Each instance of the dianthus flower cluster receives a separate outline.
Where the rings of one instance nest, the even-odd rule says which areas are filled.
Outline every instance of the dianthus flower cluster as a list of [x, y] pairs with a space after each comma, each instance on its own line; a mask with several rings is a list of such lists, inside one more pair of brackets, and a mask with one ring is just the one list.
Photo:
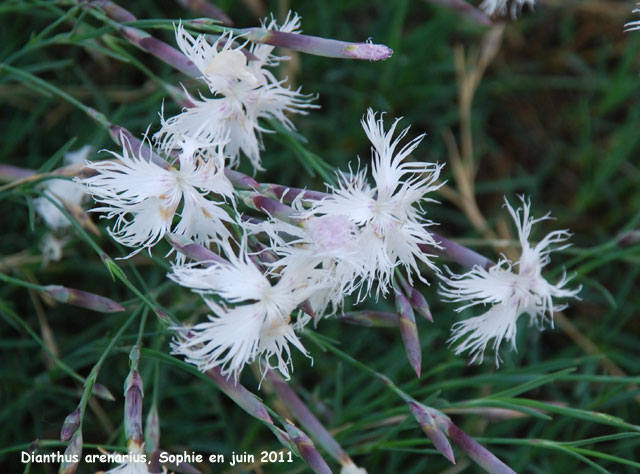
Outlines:
[[[149, 251], [167, 235], [201, 247], [204, 257], [187, 262], [187, 255], [178, 252], [168, 278], [201, 295], [209, 310], [208, 320], [174, 328], [173, 351], [203, 371], [217, 370], [236, 379], [247, 364], [256, 362], [263, 372], [272, 367], [288, 378], [292, 369], [292, 347], [308, 357], [299, 332], [312, 321], [341, 312], [349, 295], [354, 302], [393, 295], [415, 305], [414, 282], [442, 279], [441, 296], [460, 305], [459, 311], [479, 304], [492, 305], [485, 314], [455, 324], [450, 341], [457, 344], [456, 353], [470, 352], [473, 360], [480, 360], [491, 341], [496, 354], [503, 340], [515, 346], [516, 321], [524, 313], [540, 328], [560, 307], [554, 299], [575, 297], [579, 289], [567, 289], [568, 277], [552, 285], [541, 275], [554, 244], [566, 245], [567, 231], [554, 231], [534, 246], [528, 241], [533, 224], [543, 219], [530, 218], [530, 202], [522, 200], [523, 208], [516, 210], [506, 204], [519, 232], [522, 256], [516, 263], [504, 258], [491, 268], [475, 267], [466, 274], [442, 273], [435, 257], [444, 249], [442, 240], [433, 231], [435, 223], [427, 217], [441, 185], [442, 164], [420, 161], [414, 155], [424, 135], [405, 141], [410, 128], [397, 132], [399, 118], [385, 128], [384, 114], [368, 109], [361, 124], [371, 144], [370, 167], [360, 165], [338, 173], [325, 193], [294, 190], [289, 200], [286, 191], [276, 199], [255, 182], [251, 191], [234, 188], [233, 169], [244, 156], [257, 171], [262, 169], [261, 153], [265, 120], [278, 121], [285, 130], [294, 129], [288, 114], [305, 112], [313, 106], [309, 97], [289, 88], [270, 71], [284, 59], [274, 55], [272, 45], [251, 45], [242, 37], [226, 33], [213, 40], [206, 35], [192, 36], [181, 24], [175, 29], [178, 46], [197, 68], [206, 91], [189, 98], [189, 104], [180, 114], [164, 119], [152, 142], [135, 146], [122, 136], [122, 153], [112, 153], [113, 159], [87, 163], [94, 175], [78, 180], [100, 205], [93, 210], [114, 221], [108, 232], [116, 241], [132, 249], [131, 255], [145, 249]], [[301, 18], [290, 14], [282, 27], [271, 21], [263, 25], [266, 30], [298, 35]], [[238, 211], [246, 204], [265, 213], [257, 218]], [[505, 7], [493, 2], [492, 12], [502, 13]], [[420, 296], [422, 307], [428, 314], [427, 302]]]

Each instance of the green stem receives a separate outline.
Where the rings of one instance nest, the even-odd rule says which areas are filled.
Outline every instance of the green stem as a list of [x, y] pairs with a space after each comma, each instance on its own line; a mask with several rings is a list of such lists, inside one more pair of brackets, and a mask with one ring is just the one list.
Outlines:
[[83, 393], [80, 404], [80, 422], [79, 431], [82, 427], [82, 424], [86, 407], [94, 385], [97, 379], [99, 371], [104, 361], [116, 343], [124, 333], [127, 328], [139, 314], [141, 310], [144, 311], [143, 315], [147, 315], [148, 309], [146, 308], [140, 308], [135, 311], [132, 314], [113, 337], [92, 369], [85, 383]]
[[13, 284], [15, 285], [24, 287], [38, 291], [46, 292], [45, 287], [29, 282], [15, 278], [9, 276], [3, 273], [0, 273], [0, 280], [4, 281], [4, 282]]
[[[90, 443], [83, 443], [83, 446], [87, 448], [98, 449], [104, 449], [110, 451], [118, 451], [127, 452], [128, 448], [121, 446]], [[25, 443], [2, 448], [0, 450], [0, 456], [13, 452], [26, 451], [31, 447], [32, 443]], [[64, 447], [69, 443], [56, 440], [38, 440], [37, 444], [39, 448]]]
[[5, 63], [0, 63], [0, 72], [5, 71], [19, 78], [26, 85], [32, 85], [39, 93], [44, 90], [53, 94], [75, 106], [84, 112], [90, 117], [104, 127], [108, 129], [110, 124], [104, 115], [87, 106], [72, 96], [61, 89], [38, 77], [26, 71], [9, 65]]
[[415, 400], [411, 396], [395, 385], [390, 379], [364, 364], [360, 362], [351, 356], [341, 351], [321, 338], [316, 334], [310, 331], [304, 331], [303, 335], [310, 339], [321, 348], [328, 350], [344, 360], [364, 371], [372, 375], [383, 382], [386, 386], [403, 400], [406, 402]]
[[112, 276], [118, 279], [151, 309], [157, 314], [161, 313], [167, 317], [174, 326], [179, 324], [172, 318], [158, 305], [153, 302], [132, 284], [124, 272], [99, 246], [87, 233], [82, 227], [67, 211], [64, 207], [45, 193], [37, 190], [32, 190], [35, 194], [46, 197], [59, 211], [65, 215], [73, 227], [80, 235], [94, 250], [98, 254]]
[[61, 370], [81, 383], [85, 383], [86, 379], [74, 371], [74, 370], [61, 360], [58, 357], [45, 343], [28, 325], [28, 324], [1, 301], [0, 302], [0, 314], [6, 315], [10, 319], [15, 322], [27, 332], [41, 347], [52, 359]]

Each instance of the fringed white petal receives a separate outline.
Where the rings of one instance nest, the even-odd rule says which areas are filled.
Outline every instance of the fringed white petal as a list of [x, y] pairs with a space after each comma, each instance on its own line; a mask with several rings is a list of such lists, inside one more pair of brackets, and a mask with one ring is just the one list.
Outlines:
[[[517, 230], [522, 249], [520, 260], [514, 263], [504, 258], [489, 270], [477, 266], [468, 272], [460, 275], [450, 273], [449, 277], [443, 276], [441, 288], [439, 292], [448, 301], [462, 303], [457, 312], [476, 305], [493, 305], [484, 315], [456, 323], [453, 327], [451, 342], [464, 341], [456, 347], [457, 355], [468, 350], [473, 360], [481, 361], [488, 344], [492, 341], [497, 364], [499, 360], [498, 350], [503, 340], [509, 342], [515, 347], [516, 320], [523, 314], [529, 314], [531, 324], [541, 329], [547, 324], [553, 324], [553, 313], [563, 307], [554, 303], [554, 298], [569, 298], [576, 297], [582, 287], [571, 289], [564, 288], [570, 280], [565, 274], [556, 284], [549, 283], [542, 275], [542, 269], [549, 263], [551, 251], [566, 248], [566, 241], [570, 235], [567, 231], [553, 231], [532, 248], [529, 242], [533, 224], [550, 218], [548, 214], [540, 218], [533, 218], [530, 214], [531, 202], [521, 196], [522, 207], [515, 209], [505, 200], [507, 209], [512, 217]], [[560, 244], [554, 250], [550, 246]]]
[[457, 355], [468, 352], [471, 358], [470, 363], [476, 362], [481, 363], [484, 358], [484, 353], [488, 345], [493, 341], [493, 347], [496, 365], [499, 365], [500, 360], [498, 349], [504, 340], [515, 349], [516, 324], [519, 316], [519, 307], [515, 301], [506, 301], [493, 306], [483, 315], [455, 323], [452, 328], [452, 334], [448, 341], [451, 345], [458, 343], [454, 350]]
[[516, 18], [526, 4], [532, 9], [535, 5], [535, 0], [483, 0], [479, 7], [486, 15], [491, 17], [496, 16], [505, 16], [507, 13], [507, 7], [510, 2], [510, 14], [512, 18]]

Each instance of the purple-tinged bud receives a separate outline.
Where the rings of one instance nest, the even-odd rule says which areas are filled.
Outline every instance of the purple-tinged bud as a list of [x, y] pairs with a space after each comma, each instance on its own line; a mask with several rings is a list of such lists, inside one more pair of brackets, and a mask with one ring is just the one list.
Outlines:
[[275, 263], [278, 259], [277, 255], [271, 250], [255, 238], [250, 238], [250, 246], [256, 251], [255, 254], [261, 262], [266, 263]]
[[384, 45], [373, 44], [372, 42], [360, 43], [352, 43], [319, 37], [259, 28], [247, 28], [236, 32], [253, 42], [281, 47], [309, 54], [334, 58], [357, 59], [374, 61], [385, 60], [392, 56], [393, 50]]
[[403, 341], [408, 359], [418, 378], [420, 377], [421, 369], [421, 348], [414, 313], [410, 303], [406, 296], [398, 289], [394, 288], [396, 307], [401, 336]]
[[69, 414], [65, 419], [61, 430], [60, 437], [61, 441], [65, 442], [69, 440], [78, 429], [81, 423], [81, 410], [78, 406], [74, 411]]
[[409, 401], [408, 404], [411, 411], [415, 418], [418, 422], [423, 431], [429, 438], [436, 449], [452, 463], [455, 464], [455, 460], [452, 448], [446, 437], [429, 412], [428, 408], [423, 405], [413, 401]]
[[29, 446], [27, 450], [28, 453], [31, 454], [35, 452], [39, 447], [39, 439], [35, 439]]
[[428, 302], [427, 302], [422, 293], [417, 290], [401, 275], [397, 274], [398, 279], [406, 296], [408, 297], [412, 307], [422, 316], [431, 322], [433, 322], [433, 319]]
[[436, 247], [424, 244], [419, 244], [420, 250], [426, 253], [442, 256], [452, 260], [467, 268], [472, 268], [476, 265], [486, 269], [492, 267], [495, 263], [474, 251], [436, 233], [429, 230], [440, 247]]
[[266, 269], [263, 264], [263, 263], [260, 259], [256, 254], [249, 254], [248, 257], [251, 262], [263, 273], [266, 273]]
[[[164, 464], [169, 468], [171, 472], [179, 472], [185, 474], [202, 474], [202, 472], [190, 464], [186, 462], [179, 462], [175, 463], [171, 462], [165, 462]], [[165, 470], [161, 472], [166, 472]]]
[[628, 247], [636, 245], [640, 243], [640, 230], [636, 229], [637, 230], [632, 230], [625, 232], [618, 236], [617, 242], [620, 247]]
[[418, 299], [410, 299], [411, 303], [420, 316], [426, 319], [430, 322], [433, 322], [433, 317], [431, 312], [428, 303], [421, 293], [416, 290], [413, 296], [418, 295], [422, 301]]
[[315, 416], [289, 385], [283, 379], [279, 374], [272, 370], [267, 370], [266, 377], [278, 397], [287, 407], [296, 419], [314, 438], [325, 451], [340, 463], [348, 462], [349, 456], [335, 439]]
[[184, 255], [198, 262], [202, 262], [206, 267], [206, 262], [213, 262], [227, 264], [228, 262], [217, 254], [201, 245], [194, 242], [182, 236], [172, 233], [168, 233], [166, 236], [167, 241], [178, 251]]
[[81, 430], [77, 430], [71, 439], [64, 453], [64, 458], [59, 469], [58, 474], [75, 474], [81, 458], [83, 443]]
[[206, 0], [177, 0], [184, 7], [198, 14], [203, 15], [218, 20], [228, 26], [233, 26], [233, 21], [223, 10]]
[[131, 369], [124, 383], [124, 433], [130, 445], [134, 444], [138, 446], [142, 446], [142, 400], [144, 396], [142, 389], [142, 379], [138, 370], [138, 363], [140, 360], [140, 348], [135, 344], [129, 354], [129, 358], [131, 365]]
[[276, 184], [267, 183], [260, 186], [260, 192], [265, 195], [273, 197], [284, 202], [290, 203], [299, 196], [304, 200], [308, 200], [312, 201], [321, 200], [330, 195], [326, 193], [317, 191], [284, 186]]
[[251, 415], [260, 420], [270, 425], [274, 424], [264, 404], [252, 393], [239, 383], [228, 377], [222, 375], [218, 367], [206, 371], [206, 375], [214, 381], [224, 393], [243, 409]]
[[135, 45], [183, 73], [196, 79], [202, 75], [193, 62], [178, 50], [167, 44], [153, 37], [144, 31], [139, 29], [123, 25], [120, 29], [121, 34], [131, 43]]
[[340, 320], [350, 324], [368, 327], [395, 327], [399, 325], [398, 315], [396, 313], [368, 310], [361, 311], [349, 312], [339, 316]]
[[92, 7], [97, 7], [101, 9], [108, 17], [118, 22], [135, 22], [137, 19], [132, 13], [109, 0], [89, 0], [86, 4]]
[[302, 431], [289, 422], [285, 422], [284, 425], [287, 432], [292, 442], [300, 455], [314, 472], [318, 474], [331, 474], [332, 472], [328, 465], [317, 450], [309, 437]]
[[253, 178], [243, 173], [226, 168], [224, 170], [225, 175], [230, 182], [235, 187], [242, 189], [249, 189], [249, 190], [258, 188], [260, 186], [258, 182]]
[[393, 55], [393, 50], [385, 45], [380, 45], [367, 41], [368, 42], [355, 44], [345, 47], [345, 55], [354, 59], [360, 59], [372, 61], [386, 60]]
[[294, 210], [290, 207], [274, 199], [253, 193], [243, 198], [246, 205], [257, 210], [265, 213], [280, 220], [287, 222], [291, 222]]
[[170, 326], [174, 325], [174, 321], [172, 321], [171, 317], [165, 312], [159, 309], [155, 308], [154, 307], [154, 312], [160, 321], [164, 324], [168, 326]]
[[145, 441], [145, 451], [148, 453], [153, 453], [159, 449], [160, 435], [159, 416], [156, 405], [154, 405], [149, 412], [146, 421], [144, 433]]
[[276, 437], [283, 446], [288, 449], [292, 449], [291, 448], [292, 441], [289, 435], [283, 430], [274, 425], [272, 428], [272, 431]]
[[449, 420], [446, 424], [447, 426], [447, 433], [450, 439], [475, 462], [485, 470], [493, 474], [515, 474], [515, 472], [489, 451], [470, 437]]
[[135, 368], [130, 371], [125, 383], [124, 429], [126, 438], [129, 442], [141, 447], [143, 442], [142, 423], [143, 384], [139, 373]]
[[111, 401], [115, 401], [115, 397], [113, 395], [108, 389], [107, 387], [99, 383], [95, 383], [92, 389], [93, 395], [104, 400]]
[[[260, 60], [260, 58], [247, 49], [243, 47], [241, 47], [242, 45], [235, 41], [229, 42], [227, 38], [219, 36], [213, 35], [205, 35], [210, 42], [214, 43], [217, 41], [220, 47], [224, 47], [227, 43], [231, 44], [232, 48], [236, 49], [240, 47], [239, 51], [246, 57], [247, 61], [253, 61]], [[192, 20], [189, 20], [189, 24], [193, 25], [197, 25], [204, 19], [196, 19]]]
[[311, 303], [307, 300], [306, 300], [298, 306], [305, 313], [315, 320], [317, 319], [317, 316], [311, 305]]
[[0, 165], [0, 181], [7, 182], [28, 178], [36, 174], [36, 170], [25, 168], [9, 165]]
[[118, 303], [108, 298], [80, 290], [65, 287], [58, 285], [50, 285], [44, 287], [44, 291], [59, 302], [69, 304], [91, 310], [106, 313], [121, 312], [126, 309]]
[[161, 156], [154, 151], [150, 144], [145, 143], [137, 138], [128, 130], [118, 125], [111, 125], [109, 128], [109, 132], [113, 140], [121, 146], [125, 146], [125, 145], [133, 151], [137, 151], [140, 156], [146, 160], [150, 160], [155, 164], [165, 169], [169, 169], [169, 163]]

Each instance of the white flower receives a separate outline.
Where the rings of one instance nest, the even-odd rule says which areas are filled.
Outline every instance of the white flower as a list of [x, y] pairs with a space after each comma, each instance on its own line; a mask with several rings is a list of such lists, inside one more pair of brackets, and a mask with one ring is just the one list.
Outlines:
[[209, 43], [205, 35], [191, 36], [180, 23], [176, 30], [176, 41], [179, 48], [196, 66], [202, 75], [201, 79], [207, 83], [211, 92], [215, 94], [232, 95], [240, 92], [244, 89], [251, 89], [259, 85], [259, 79], [249, 68], [247, 64], [247, 58], [242, 49], [244, 45], [233, 48], [235, 39], [230, 32], [222, 34], [213, 44]]
[[[358, 244], [359, 231], [346, 215], [326, 215], [304, 219], [302, 209], [298, 209], [300, 219], [300, 226], [274, 219], [258, 224], [249, 226], [251, 233], [264, 232], [269, 236], [271, 244], [268, 250], [274, 253], [278, 258], [275, 262], [268, 264], [271, 268], [292, 279], [308, 286], [312, 292], [309, 298], [310, 306], [318, 318], [330, 314], [334, 314], [342, 304], [345, 295], [353, 291], [357, 285], [357, 280], [363, 273], [362, 267], [358, 264], [358, 258], [362, 251]], [[332, 308], [326, 313], [330, 304]]]
[[40, 248], [42, 252], [42, 264], [44, 268], [50, 262], [56, 262], [62, 259], [64, 246], [70, 241], [69, 236], [64, 235], [60, 236], [53, 232], [47, 232], [40, 241]]
[[[124, 461], [118, 466], [103, 473], [104, 474], [149, 474], [149, 470], [145, 455], [143, 452], [142, 447], [138, 446], [135, 443], [130, 446], [130, 452], [126, 454], [119, 453], [107, 454], [108, 457], [111, 458]], [[163, 467], [163, 472], [167, 472], [166, 471]]]
[[511, 2], [510, 14], [512, 18], [516, 18], [518, 14], [522, 9], [524, 5], [528, 5], [530, 9], [533, 8], [535, 4], [535, 0], [484, 0], [480, 5], [480, 9], [487, 15], [491, 17], [496, 16], [505, 16], [507, 12], [507, 3]]
[[366, 469], [362, 468], [354, 464], [353, 461], [349, 459], [348, 462], [344, 463], [341, 468], [340, 473], [341, 474], [367, 474], [367, 473]]
[[439, 246], [427, 228], [432, 222], [424, 218], [421, 205], [426, 202], [436, 202], [425, 196], [441, 187], [437, 182], [442, 165], [431, 163], [405, 161], [422, 140], [423, 136], [417, 137], [398, 150], [399, 143], [409, 130], [405, 129], [393, 140], [393, 135], [399, 119], [394, 122], [388, 132], [384, 131], [383, 116], [376, 120], [376, 114], [369, 108], [366, 118], [361, 123], [373, 146], [372, 174], [375, 182], [375, 188], [366, 183], [366, 170], [348, 174], [340, 173], [338, 187], [331, 187], [332, 195], [314, 204], [311, 211], [312, 215], [345, 216], [360, 229], [358, 247], [367, 250], [359, 253], [358, 262], [365, 270], [367, 289], [371, 289], [377, 279], [377, 291], [386, 292], [396, 265], [404, 265], [410, 280], [414, 271], [422, 281], [426, 281], [420, 274], [417, 262], [422, 262], [433, 270], [439, 271], [428, 255], [419, 248], [424, 245]]
[[[472, 357], [471, 362], [478, 360], [482, 362], [487, 345], [492, 341], [497, 366], [500, 360], [498, 350], [503, 341], [510, 343], [515, 350], [516, 322], [522, 314], [529, 314], [530, 323], [542, 329], [547, 321], [553, 326], [553, 313], [566, 307], [554, 304], [554, 298], [576, 297], [581, 288], [570, 289], [564, 288], [570, 279], [564, 274], [556, 284], [549, 283], [542, 275], [542, 270], [550, 261], [551, 245], [566, 242], [570, 235], [566, 230], [553, 231], [534, 246], [528, 242], [533, 224], [551, 218], [547, 215], [536, 219], [530, 216], [530, 202], [521, 197], [523, 207], [514, 210], [505, 198], [506, 206], [517, 227], [522, 250], [520, 259], [514, 263], [504, 257], [494, 266], [488, 269], [477, 266], [465, 274], [460, 275], [452, 274], [450, 278], [442, 277], [444, 283], [439, 293], [449, 301], [465, 303], [455, 311], [459, 311], [475, 305], [493, 305], [484, 315], [455, 323], [449, 343], [462, 342], [455, 348], [456, 355], [468, 351]], [[571, 244], [564, 244], [554, 250], [564, 249]], [[517, 266], [518, 272], [513, 270]]]
[[89, 156], [93, 154], [95, 150], [93, 146], [85, 144], [80, 148], [76, 150], [68, 152], [64, 154], [64, 161], [67, 165], [82, 164], [88, 160], [89, 160]]
[[[142, 446], [134, 442], [129, 442], [129, 452], [125, 454], [119, 452], [109, 453], [99, 448], [101, 452], [105, 455], [109, 461], [119, 463], [120, 465], [105, 472], [100, 471], [103, 474], [148, 474], [149, 472], [146, 456], [144, 453]], [[166, 472], [164, 468], [162, 472]]]
[[103, 474], [149, 474], [147, 462], [127, 462], [105, 472]]
[[[84, 187], [75, 182], [68, 179], [52, 179], [45, 182], [43, 186], [45, 192], [59, 204], [72, 212], [78, 213], [82, 208], [82, 203], [86, 195]], [[55, 232], [61, 231], [71, 226], [66, 216], [47, 198], [41, 197], [34, 200], [36, 212], [41, 216], [48, 227]], [[65, 164], [70, 165], [77, 164], [86, 161], [94, 149], [89, 145], [85, 145], [79, 149], [72, 152], [65, 153], [64, 158]]]
[[[228, 139], [225, 145], [225, 155], [230, 158], [232, 167], [238, 164], [240, 150], [246, 155], [256, 169], [261, 169], [260, 151], [263, 147], [260, 133], [268, 131], [259, 124], [260, 119], [271, 118], [279, 122], [287, 129], [294, 129], [293, 125], [286, 113], [306, 113], [303, 109], [316, 107], [308, 103], [312, 97], [301, 94], [299, 90], [292, 90], [284, 86], [284, 81], [278, 81], [272, 73], [262, 67], [278, 65], [280, 59], [271, 54], [273, 47], [265, 45], [254, 46], [245, 54], [244, 45], [234, 46], [234, 41], [242, 38], [228, 33], [223, 34], [211, 45], [203, 34], [193, 38], [180, 24], [176, 30], [177, 44], [185, 55], [191, 59], [202, 74], [201, 78], [208, 86], [214, 98], [201, 97], [201, 101], [190, 96], [193, 107], [185, 108], [181, 114], [162, 121], [162, 127], [155, 136], [165, 150], [171, 150], [176, 136], [193, 136], [213, 147], [217, 146], [224, 136]], [[292, 19], [288, 18], [281, 30], [290, 32], [299, 25], [299, 18], [296, 14]], [[272, 21], [267, 27], [277, 28], [276, 23]]]
[[[634, 21], [632, 22], [627, 23], [626, 22], [624, 31], [626, 32], [631, 31], [635, 31], [640, 30], [640, 21]], [[640, 8], [635, 8], [637, 9], [632, 10], [632, 13], [640, 13]]]
[[[283, 57], [279, 57], [272, 54], [274, 46], [266, 44], [251, 44], [250, 51], [258, 60], [252, 61], [249, 65], [259, 70], [261, 74], [271, 74], [269, 70], [263, 69], [264, 66], [274, 67], [279, 65], [282, 60], [289, 58]], [[301, 33], [300, 27], [301, 17], [296, 13], [289, 11], [283, 25], [278, 25], [277, 21], [272, 16], [269, 20], [266, 18], [261, 21], [261, 26], [268, 30], [276, 30], [281, 32], [298, 34]]]
[[[45, 197], [34, 199], [35, 209], [50, 230], [45, 234], [40, 243], [43, 256], [43, 266], [52, 261], [58, 261], [62, 258], [64, 245], [70, 240], [69, 235], [71, 223], [55, 204]], [[44, 182], [42, 189], [49, 197], [76, 217], [85, 216], [83, 206], [86, 195], [84, 187], [68, 179], [52, 179]], [[89, 145], [85, 145], [79, 149], [65, 154], [64, 159], [65, 164], [72, 165], [86, 161], [95, 148]]]
[[[234, 221], [220, 205], [224, 201], [233, 202], [233, 187], [225, 176], [221, 156], [206, 161], [197, 155], [197, 146], [188, 140], [180, 142], [179, 169], [172, 167], [165, 169], [142, 156], [141, 151], [136, 156], [126, 138], [122, 135], [123, 147], [122, 155], [110, 151], [117, 159], [87, 164], [99, 173], [95, 176], [79, 180], [93, 196], [95, 200], [106, 206], [93, 209], [94, 212], [105, 212], [107, 218], [116, 218], [113, 228], [108, 230], [114, 239], [126, 246], [138, 248], [134, 253], [144, 248], [151, 248], [172, 229], [174, 218], [182, 202], [181, 219], [172, 231], [203, 244], [214, 243], [226, 248], [230, 234], [223, 224]], [[206, 199], [211, 193], [223, 199], [218, 201]]]
[[[59, 204], [72, 212], [75, 210], [81, 210], [83, 198], [85, 197], [85, 191], [83, 187], [77, 183], [68, 179], [52, 179], [47, 181], [44, 187], [44, 192], [52, 198]], [[48, 199], [43, 196], [34, 200], [36, 212], [42, 217], [46, 225], [54, 231], [59, 231], [67, 228], [71, 226], [70, 222], [64, 214]]]
[[[185, 356], [186, 360], [204, 371], [219, 366], [224, 375], [232, 375], [237, 379], [244, 365], [257, 360], [267, 368], [276, 368], [287, 378], [292, 367], [289, 344], [293, 345], [306, 355], [306, 351], [295, 333], [300, 327], [291, 323], [291, 313], [308, 297], [308, 291], [297, 286], [297, 282], [289, 278], [282, 278], [273, 286], [269, 280], [251, 261], [244, 250], [239, 257], [231, 255], [229, 264], [213, 263], [205, 269], [194, 265], [175, 266], [169, 277], [178, 283], [202, 294], [213, 313], [207, 322], [197, 324], [190, 331], [179, 330], [178, 337], [173, 344], [173, 352]], [[213, 302], [213, 295], [217, 295], [230, 303], [238, 305], [231, 307]]]

